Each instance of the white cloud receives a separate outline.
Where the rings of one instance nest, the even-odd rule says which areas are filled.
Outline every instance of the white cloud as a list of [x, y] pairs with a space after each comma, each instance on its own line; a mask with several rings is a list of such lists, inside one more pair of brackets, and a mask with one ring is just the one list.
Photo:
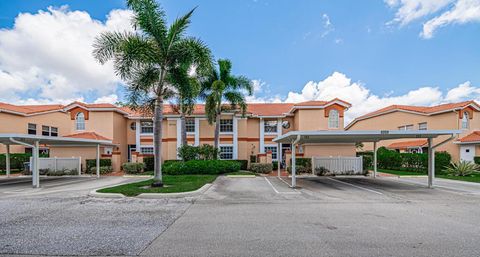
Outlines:
[[[92, 45], [95, 37], [105, 30], [122, 30], [131, 29], [130, 20], [131, 12], [126, 10], [111, 10], [105, 22], [92, 19], [88, 13], [83, 11], [72, 11], [65, 7], [57, 8], [49, 7], [47, 11], [39, 11], [35, 13], [21, 13], [15, 19], [13, 28], [0, 30], [0, 101], [31, 102], [35, 101], [39, 103], [62, 102], [73, 99], [84, 99], [87, 95], [106, 96], [115, 92], [120, 81], [115, 75], [112, 64], [100, 65], [92, 56]], [[34, 91], [36, 96], [31, 96]]]
[[419, 36], [427, 39], [431, 38], [436, 30], [441, 27], [451, 24], [464, 24], [470, 22], [480, 22], [480, 0], [385, 0], [385, 3], [392, 8], [396, 9], [395, 19], [386, 24], [399, 24], [402, 26], [410, 23], [416, 20], [423, 18], [427, 19], [423, 25], [423, 29]]
[[330, 20], [330, 17], [326, 14], [324, 13], [322, 16], [324, 32], [321, 35], [322, 38], [327, 36], [327, 35], [333, 31], [334, 31], [334, 27]]
[[94, 103], [107, 103], [116, 104], [114, 103], [118, 102], [118, 95], [114, 94], [112, 94], [110, 95], [101, 97], [95, 100]]

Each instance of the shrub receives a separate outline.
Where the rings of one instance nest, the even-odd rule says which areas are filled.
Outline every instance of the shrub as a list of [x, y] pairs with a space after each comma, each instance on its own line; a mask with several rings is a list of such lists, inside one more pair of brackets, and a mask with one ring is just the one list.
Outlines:
[[165, 166], [169, 165], [173, 163], [177, 163], [182, 161], [181, 160], [177, 160], [173, 159], [174, 160], [165, 160], [162, 166], [162, 167]]
[[154, 169], [154, 157], [148, 156], [143, 158], [143, 162], [145, 166], [144, 165], [144, 170], [149, 171], [153, 171]]
[[[96, 168], [96, 159], [86, 159], [86, 169], [87, 173], [91, 171], [93, 169], [91, 168]], [[111, 159], [100, 159], [100, 167], [108, 166], [112, 166], [112, 164]]]
[[125, 173], [130, 174], [138, 174], [143, 172], [144, 170], [144, 164], [142, 163], [126, 163], [122, 164], [122, 169]]
[[[113, 167], [111, 166], [100, 166], [100, 174], [107, 174], [113, 172]], [[96, 174], [96, 167], [91, 167], [90, 171], [88, 173], [92, 174]]]
[[474, 163], [480, 165], [480, 156], [475, 156], [474, 159]]
[[53, 176], [71, 175], [77, 175], [78, 173], [78, 169], [74, 169], [68, 170], [67, 169], [63, 170], [58, 170], [56, 171], [47, 169], [46, 175]]
[[[30, 160], [31, 154], [27, 153], [11, 153], [10, 156], [10, 165], [11, 169], [23, 170], [24, 168], [24, 163], [28, 163]], [[6, 170], [6, 154], [0, 154], [0, 170]], [[48, 155], [42, 155], [41, 153], [40, 157], [48, 157]]]
[[272, 172], [273, 168], [273, 164], [269, 163], [252, 163], [251, 166], [251, 170], [256, 173], [260, 173], [267, 174], [271, 172]]
[[248, 168], [248, 160], [230, 160], [232, 161], [240, 163], [240, 169], [243, 170], [247, 170]]
[[205, 144], [201, 146], [193, 146], [187, 145], [181, 146], [178, 150], [178, 154], [181, 160], [185, 161], [196, 160], [212, 160], [217, 159], [218, 155], [218, 149], [213, 146], [206, 144]]
[[[400, 153], [396, 151], [382, 147], [377, 150], [378, 167], [382, 169], [401, 170], [405, 170], [422, 173], [426, 173], [428, 169], [428, 153]], [[442, 173], [445, 167], [449, 166], [451, 159], [451, 155], [447, 152], [441, 151], [443, 152], [435, 152], [435, 168], [437, 173], [440, 174]], [[372, 160], [372, 167], [373, 165], [373, 158]]]
[[[311, 158], [296, 158], [296, 172], [297, 174], [302, 173], [311, 173], [312, 171], [312, 169]], [[291, 167], [288, 167], [286, 171], [291, 172]], [[290, 162], [291, 164], [291, 161]], [[299, 168], [300, 167], [302, 168]]]
[[278, 161], [272, 161], [273, 169], [273, 170], [277, 170], [278, 168]]
[[477, 164], [470, 162], [465, 161], [461, 161], [456, 163], [453, 162], [445, 168], [445, 172], [450, 175], [455, 176], [467, 176], [473, 173], [478, 171], [479, 167]]
[[[296, 174], [307, 173], [311, 173], [312, 171], [311, 167], [306, 167], [302, 165], [296, 165]], [[291, 167], [289, 167], [288, 166], [287, 171], [290, 175], [292, 172], [292, 171]]]
[[240, 163], [235, 161], [215, 160], [192, 160], [184, 162], [172, 162], [167, 165], [163, 164], [163, 170], [164, 174], [173, 175], [196, 174], [210, 174], [214, 175], [219, 174], [235, 172], [240, 170]]
[[256, 163], [257, 161], [257, 156], [255, 155], [250, 155], [250, 163]]

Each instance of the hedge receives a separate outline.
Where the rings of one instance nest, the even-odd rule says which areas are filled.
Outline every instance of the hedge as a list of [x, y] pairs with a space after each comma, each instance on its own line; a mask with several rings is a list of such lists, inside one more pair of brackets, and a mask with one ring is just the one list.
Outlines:
[[[296, 158], [296, 173], [311, 173], [312, 171], [312, 169], [311, 158]], [[291, 172], [291, 167], [288, 167], [286, 171]], [[292, 163], [290, 158], [290, 164]]]
[[271, 172], [272, 172], [273, 168], [273, 164], [271, 163], [252, 163], [251, 166], [251, 170], [256, 173], [260, 173], [267, 174]]
[[148, 156], [150, 157], [145, 157], [143, 158], [144, 168], [147, 171], [153, 171], [154, 169], [154, 157], [152, 156]]
[[[96, 159], [86, 159], [86, 172], [89, 173], [92, 171], [92, 167], [95, 171], [96, 169]], [[105, 167], [112, 166], [112, 164], [111, 159], [100, 159], [100, 167]]]
[[357, 152], [357, 157], [362, 156], [363, 158], [363, 169], [364, 171], [368, 171], [369, 169], [373, 168], [373, 152]]
[[138, 174], [143, 172], [144, 170], [144, 164], [142, 163], [126, 163], [122, 164], [122, 169], [125, 173], [130, 174]]
[[480, 165], [480, 156], [475, 156], [474, 159], [474, 163], [478, 165]]
[[239, 171], [241, 166], [239, 162], [220, 160], [192, 160], [184, 162], [172, 162], [167, 165], [163, 164], [163, 173], [169, 175], [199, 174], [209, 174], [214, 175], [235, 172]]
[[[11, 153], [10, 156], [10, 165], [11, 169], [22, 170], [24, 169], [24, 163], [29, 162], [32, 155], [29, 153]], [[0, 154], [0, 170], [6, 170], [6, 154]], [[40, 157], [48, 157], [48, 155], [40, 155]]]
[[248, 160], [226, 160], [224, 161], [234, 162], [238, 162], [240, 165], [240, 169], [243, 170], [247, 170], [248, 168]]
[[[394, 150], [390, 150], [384, 147], [382, 147], [377, 150], [378, 168], [384, 169], [397, 170], [406, 170], [421, 173], [427, 173], [428, 167], [428, 154], [424, 153], [400, 153]], [[441, 174], [445, 168], [450, 164], [451, 160], [451, 155], [447, 152], [435, 152], [435, 168], [437, 173]]]

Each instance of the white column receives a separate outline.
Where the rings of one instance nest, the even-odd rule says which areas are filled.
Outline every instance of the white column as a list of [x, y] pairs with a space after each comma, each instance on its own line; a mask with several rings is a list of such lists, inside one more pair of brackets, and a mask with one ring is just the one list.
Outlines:
[[291, 166], [292, 176], [291, 185], [294, 189], [296, 186], [296, 144], [291, 143], [293, 144], [291, 145], [292, 151], [292, 157]]
[[199, 118], [195, 118], [195, 141], [194, 145], [197, 146], [201, 145], [200, 144], [200, 120]]
[[280, 177], [281, 175], [281, 169], [280, 165], [281, 167], [282, 154], [281, 147], [281, 143], [278, 143], [277, 154], [277, 176]]
[[233, 159], [238, 159], [238, 118], [234, 116], [233, 119]]
[[[80, 177], [81, 173], [81, 168], [82, 158], [80, 157], [78, 157], [79, 161], [78, 166], [78, 174]], [[56, 163], [57, 162], [57, 158], [55, 157], [55, 165], [58, 165]], [[56, 170], [56, 166], [55, 167]]]
[[10, 169], [10, 146], [8, 143], [6, 146], [6, 174], [8, 178], [10, 175], [11, 170]]
[[140, 151], [140, 147], [141, 143], [140, 138], [141, 129], [141, 125], [140, 120], [136, 120], [136, 131], [135, 129], [136, 135], [136, 150], [134, 151], [138, 152]]
[[39, 188], [40, 187], [39, 170], [39, 141], [35, 141], [35, 142], [34, 146], [32, 150], [34, 154], [33, 163], [34, 161], [34, 169], [32, 175], [35, 174], [34, 179], [34, 186], [35, 188]]
[[373, 145], [374, 151], [373, 161], [374, 169], [373, 174], [373, 178], [376, 178], [377, 172], [378, 171], [377, 168], [377, 142], [374, 142], [374, 147]]
[[431, 188], [433, 187], [433, 182], [435, 175], [435, 150], [433, 147], [433, 140], [434, 139], [430, 138], [428, 140], [428, 187]]
[[178, 118], [176, 120], [176, 130], [177, 134], [176, 132], [177, 138], [177, 146], [176, 153], [177, 159], [181, 159], [180, 158], [178, 154], [178, 148], [182, 147], [181, 146], [181, 120], [182, 119]]
[[100, 176], [100, 144], [97, 144], [96, 149], [96, 175], [98, 179]]
[[259, 153], [265, 153], [264, 148], [264, 122], [263, 118], [260, 118], [260, 132], [259, 130], [260, 136], [259, 148]]

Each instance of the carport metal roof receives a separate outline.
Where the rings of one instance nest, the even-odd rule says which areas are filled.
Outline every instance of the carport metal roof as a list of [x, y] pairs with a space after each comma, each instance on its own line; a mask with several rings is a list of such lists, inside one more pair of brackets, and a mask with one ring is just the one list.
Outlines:
[[[296, 186], [296, 153], [295, 149], [297, 144], [314, 143], [354, 143], [373, 142], [374, 146], [374, 158], [373, 162], [374, 168], [373, 177], [376, 178], [377, 168], [377, 142], [384, 140], [420, 138], [426, 138], [428, 141], [428, 186], [432, 188], [435, 171], [435, 157], [434, 159], [435, 148], [449, 141], [462, 132], [461, 130], [375, 130], [359, 130], [357, 131], [291, 131], [283, 135], [277, 137], [272, 140], [280, 145], [281, 143], [291, 144], [292, 152], [292, 187]], [[441, 136], [451, 136], [448, 138], [433, 146], [433, 139]], [[280, 165], [278, 165], [278, 174], [280, 177]]]
[[114, 146], [115, 144], [108, 140], [102, 140], [78, 138], [66, 137], [55, 137], [38, 135], [20, 134], [10, 134], [0, 133], [0, 144], [5, 144], [7, 149], [6, 158], [6, 170], [7, 176], [10, 175], [10, 145], [24, 145], [32, 148], [32, 163], [30, 164], [32, 168], [32, 183], [34, 187], [40, 187], [39, 172], [39, 166], [37, 165], [39, 161], [39, 151], [40, 145], [59, 146], [96, 146], [96, 163], [97, 177], [99, 177], [100, 149], [100, 145], [107, 146]]
[[370, 142], [376, 142], [384, 140], [397, 139], [426, 138], [435, 138], [444, 135], [453, 135], [460, 134], [462, 130], [409, 130], [405, 131], [399, 130], [367, 130], [363, 131], [359, 130], [360, 131], [291, 131], [283, 135], [276, 137], [272, 141], [279, 143], [291, 143], [297, 140], [296, 144], [311, 143], [347, 143]]

